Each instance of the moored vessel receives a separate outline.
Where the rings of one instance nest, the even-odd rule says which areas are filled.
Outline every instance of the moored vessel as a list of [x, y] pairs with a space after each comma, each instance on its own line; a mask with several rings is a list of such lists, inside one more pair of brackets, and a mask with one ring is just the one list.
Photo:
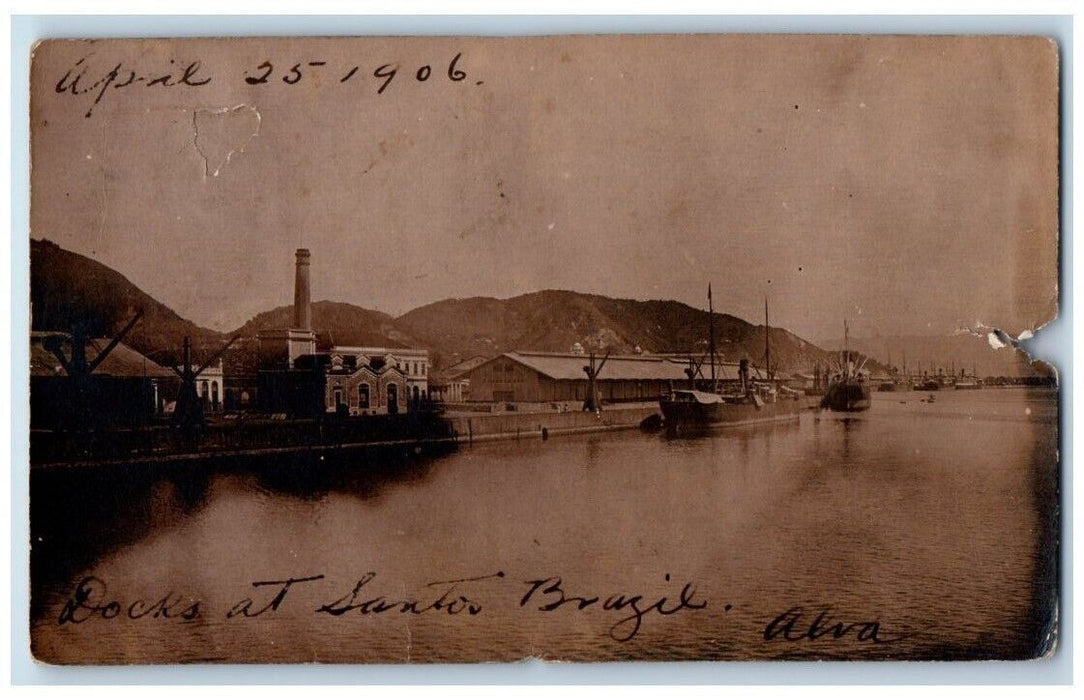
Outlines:
[[690, 372], [690, 389], [673, 390], [661, 398], [659, 404], [667, 431], [672, 434], [684, 431], [722, 426], [737, 426], [799, 419], [802, 407], [803, 392], [775, 386], [770, 369], [770, 349], [767, 302], [765, 303], [765, 378], [761, 381], [754, 381], [747, 358], [740, 361], [738, 380], [727, 393], [720, 392], [715, 369], [715, 351], [711, 289], [709, 284], [709, 352], [711, 372], [709, 390], [697, 390], [694, 373]]
[[800, 396], [774, 396], [772, 400], [763, 400], [758, 393], [725, 395], [713, 392], [693, 390], [676, 390], [659, 401], [666, 428], [673, 433], [692, 428], [708, 428], [718, 426], [737, 426], [799, 419], [802, 407]]
[[849, 329], [845, 320], [844, 348], [841, 354], [839, 371], [831, 377], [828, 388], [820, 404], [822, 408], [840, 412], [856, 412], [868, 410], [871, 406], [871, 389], [868, 375], [862, 372], [865, 365], [865, 360], [858, 366], [848, 348]]
[[984, 381], [978, 377], [977, 371], [973, 366], [971, 375], [967, 375], [961, 370], [961, 375], [955, 382], [955, 389], [960, 390], [975, 390], [984, 388]]
[[832, 382], [821, 403], [820, 407], [839, 412], [858, 412], [868, 410], [871, 406], [871, 394], [869, 384], [863, 376], [859, 375], [852, 377], [843, 377]]

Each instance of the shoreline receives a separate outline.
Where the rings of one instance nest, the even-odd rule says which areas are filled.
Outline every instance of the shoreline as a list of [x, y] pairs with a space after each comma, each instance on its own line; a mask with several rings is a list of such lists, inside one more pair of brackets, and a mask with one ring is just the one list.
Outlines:
[[[317, 440], [284, 445], [263, 445], [256, 447], [177, 451], [110, 456], [96, 459], [61, 459], [30, 461], [30, 469], [35, 472], [107, 468], [170, 466], [186, 466], [218, 461], [241, 462], [274, 456], [282, 457], [284, 461], [317, 462], [350, 454], [363, 454], [367, 452], [404, 452], [418, 455], [474, 443], [529, 439], [543, 441], [551, 436], [605, 432], [638, 428], [643, 419], [657, 412], [657, 406], [644, 405], [631, 408], [615, 408], [597, 413], [567, 411], [463, 415], [440, 418], [440, 424], [445, 430], [443, 435], [421, 434], [393, 439], [335, 440], [333, 435], [321, 437]], [[339, 426], [332, 425], [327, 432], [333, 432]], [[236, 428], [227, 428], [227, 432], [236, 432]], [[293, 424], [311, 425], [310, 421]]]

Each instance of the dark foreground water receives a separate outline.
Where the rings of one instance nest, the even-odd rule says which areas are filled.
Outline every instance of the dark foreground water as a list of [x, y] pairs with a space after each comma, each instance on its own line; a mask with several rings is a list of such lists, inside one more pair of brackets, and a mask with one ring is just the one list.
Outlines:
[[[555, 659], [1022, 658], [1047, 649], [1056, 602], [1057, 394], [1049, 390], [989, 389], [970, 392], [939, 391], [933, 404], [914, 392], [875, 394], [873, 410], [852, 418], [811, 412], [792, 425], [735, 429], [699, 438], [672, 440], [635, 431], [477, 446], [440, 459], [299, 470], [267, 466], [252, 471], [194, 470], [167, 473], [35, 474], [32, 485], [32, 643], [37, 658], [53, 662], [290, 661], [332, 662], [509, 660], [532, 656]], [[280, 595], [288, 578], [302, 579]]]

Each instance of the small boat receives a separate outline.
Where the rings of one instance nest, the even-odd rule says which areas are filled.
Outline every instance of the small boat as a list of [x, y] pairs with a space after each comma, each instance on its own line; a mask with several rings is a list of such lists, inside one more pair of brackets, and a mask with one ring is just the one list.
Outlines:
[[895, 382], [891, 381], [882, 381], [878, 386], [878, 391], [883, 392], [892, 392], [897, 390], [897, 386]]

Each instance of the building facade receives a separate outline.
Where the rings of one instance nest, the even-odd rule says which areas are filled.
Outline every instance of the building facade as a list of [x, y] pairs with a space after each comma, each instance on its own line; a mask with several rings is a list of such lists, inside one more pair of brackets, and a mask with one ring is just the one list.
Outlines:
[[411, 407], [408, 395], [406, 376], [389, 358], [374, 356], [363, 362], [348, 362], [339, 354], [333, 353], [326, 373], [325, 392], [325, 404], [329, 412], [352, 415], [371, 415], [396, 414], [406, 412]]
[[[471, 401], [490, 402], [542, 402], [583, 401], [587, 398], [588, 380], [585, 370], [591, 360], [583, 354], [515, 351], [501, 355], [477, 366], [469, 372]], [[602, 366], [597, 378], [600, 399], [605, 402], [653, 401], [674, 388], [688, 387], [690, 381], [687, 372], [689, 365], [687, 358], [642, 355], [630, 356], [610, 356]], [[721, 380], [734, 371], [734, 367], [717, 362], [717, 375]], [[597, 357], [596, 362], [602, 364], [602, 357]]]
[[462, 403], [469, 400], [470, 394], [469, 389], [470, 385], [469, 378], [463, 375], [452, 376], [446, 373], [435, 373], [430, 377], [429, 392], [432, 400], [444, 403]]
[[419, 404], [430, 399], [429, 386], [430, 365], [428, 350], [415, 348], [394, 348], [359, 346], [335, 346], [331, 356], [343, 358], [353, 356], [358, 366], [369, 364], [370, 358], [383, 357], [388, 365], [392, 365], [402, 373], [406, 397], [411, 404]]
[[223, 364], [220, 359], [217, 365], [205, 368], [196, 381], [197, 395], [201, 401], [204, 411], [216, 413], [222, 411], [224, 406], [224, 373]]
[[470, 371], [486, 362], [490, 359], [482, 356], [472, 356], [429, 376], [429, 386], [430, 396], [433, 400], [445, 403], [463, 403], [471, 400], [470, 387]]

